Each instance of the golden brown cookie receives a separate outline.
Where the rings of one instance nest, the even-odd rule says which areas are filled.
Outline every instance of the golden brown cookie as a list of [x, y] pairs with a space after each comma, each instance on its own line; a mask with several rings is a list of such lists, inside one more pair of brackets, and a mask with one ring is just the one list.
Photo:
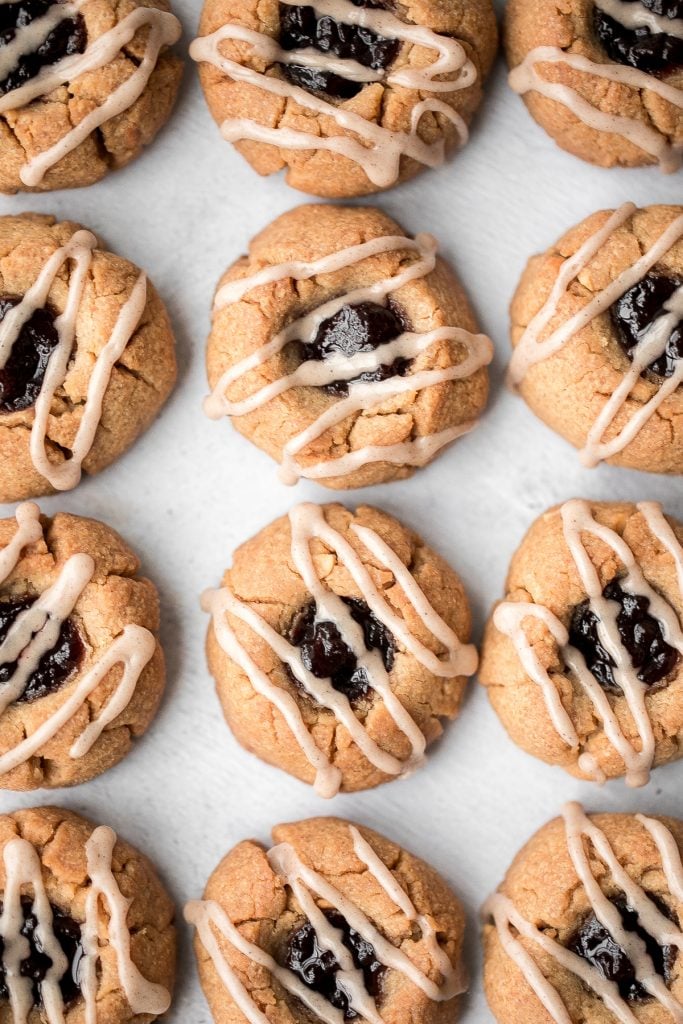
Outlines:
[[216, 1024], [267, 1019], [274, 1024], [307, 1024], [312, 1021], [361, 1018], [398, 1024], [445, 1024], [455, 1019], [465, 976], [462, 961], [465, 919], [461, 904], [433, 868], [378, 833], [337, 818], [318, 818], [274, 827], [272, 834], [276, 845], [268, 851], [255, 840], [241, 842], [223, 859], [208, 881], [203, 900], [187, 904], [185, 917], [198, 928], [195, 943], [201, 982]]
[[396, 223], [377, 209], [306, 205], [282, 215], [251, 241], [249, 253], [233, 264], [219, 282], [207, 352], [207, 370], [212, 393], [204, 409], [213, 418], [229, 416], [237, 429], [281, 464], [280, 478], [291, 485], [303, 476], [337, 490], [405, 478], [474, 426], [488, 399], [488, 365], [494, 353], [489, 339], [477, 333], [477, 322], [462, 288], [452, 271], [436, 254], [436, 241], [426, 234], [410, 239]]
[[480, 677], [503, 724], [516, 744], [550, 764], [560, 765], [576, 777], [599, 780], [623, 776], [634, 786], [648, 781], [650, 767], [680, 759], [683, 743], [683, 524], [664, 516], [658, 503], [601, 503], [572, 500], [545, 513], [531, 527], [511, 562], [504, 601], [496, 606], [485, 632]]
[[560, 5], [553, 0], [507, 0], [505, 41], [512, 89], [522, 94], [530, 113], [561, 148], [593, 164], [604, 167], [658, 164], [666, 172], [679, 169], [683, 150], [683, 12], [682, 0], [567, 0]]
[[683, 873], [680, 860], [683, 849], [683, 823], [675, 819], [627, 814], [585, 814], [577, 803], [565, 806], [562, 816], [542, 827], [516, 856], [500, 888], [484, 907], [484, 985], [492, 1012], [500, 1024], [610, 1024], [625, 1020], [648, 1024], [667, 1024], [679, 1014], [683, 999], [683, 974], [681, 960], [683, 908]]
[[170, 115], [182, 76], [182, 60], [168, 49], [181, 35], [181, 26], [166, 0], [82, 0], [78, 3], [60, 0], [19, 0], [3, 4], [0, 9], [0, 192], [41, 191], [90, 185], [104, 177], [111, 170], [125, 166], [149, 144]]
[[497, 27], [491, 0], [459, 0], [446, 4], [437, 0], [405, 0], [400, 4], [378, 0], [328, 0], [315, 8], [285, 0], [205, 0], [197, 38], [189, 53], [200, 65], [200, 76], [207, 103], [225, 138], [233, 142], [257, 172], [265, 176], [285, 169], [288, 184], [304, 192], [333, 199], [371, 194], [413, 177], [422, 167], [442, 164], [448, 150], [467, 141], [467, 127], [482, 98], [483, 85], [497, 49]]
[[457, 716], [468, 676], [476, 670], [477, 652], [469, 643], [471, 613], [463, 587], [455, 572], [413, 532], [382, 511], [361, 505], [355, 513], [339, 505], [301, 504], [238, 548], [220, 590], [206, 592], [203, 605], [213, 616], [207, 639], [208, 660], [228, 724], [243, 747], [304, 781], [315, 784], [320, 795], [365, 789], [411, 771], [422, 762], [425, 745], [442, 734], [441, 719]]
[[600, 461], [644, 471], [683, 474], [683, 206], [655, 206], [639, 209], [629, 202], [615, 211], [599, 211], [573, 228], [543, 254], [530, 258], [511, 305], [513, 355], [510, 368], [511, 381], [538, 417], [577, 448], [583, 465], [594, 466]]
[[159, 704], [165, 684], [164, 657], [157, 638], [159, 626], [159, 601], [155, 586], [138, 575], [140, 561], [113, 529], [98, 521], [61, 513], [49, 519], [33, 503], [20, 505], [15, 518], [0, 521], [0, 789], [27, 790], [71, 785], [89, 780], [120, 761], [149, 726]]
[[4, 1021], [18, 1020], [23, 1005], [22, 1019], [38, 1024], [48, 1018], [70, 1024], [96, 1019], [99, 1024], [149, 1023], [168, 1010], [175, 976], [176, 939], [174, 907], [150, 861], [104, 825], [99, 827], [74, 813], [55, 807], [42, 807], [0, 815], [0, 887], [2, 898], [3, 949], [0, 958], [0, 1012]]
[[75, 487], [83, 473], [95, 475], [124, 453], [155, 418], [176, 380], [175, 342], [167, 313], [151, 281], [132, 263], [100, 248], [96, 237], [73, 222], [56, 222], [53, 217], [35, 214], [0, 217], [0, 504]]

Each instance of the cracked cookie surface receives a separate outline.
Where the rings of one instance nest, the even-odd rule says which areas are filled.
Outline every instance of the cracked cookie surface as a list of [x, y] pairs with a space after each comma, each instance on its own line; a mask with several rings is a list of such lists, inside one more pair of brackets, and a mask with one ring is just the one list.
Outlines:
[[[175, 343], [168, 315], [152, 283], [147, 279], [146, 304], [127, 344], [113, 367], [104, 394], [102, 412], [92, 446], [82, 461], [82, 470], [90, 475], [101, 471], [120, 456], [152, 422], [171, 391], [176, 379]], [[45, 446], [47, 460], [56, 473], [69, 462], [83, 417], [95, 361], [103, 352], [141, 274], [131, 262], [101, 249], [94, 249], [75, 322], [75, 338], [63, 383], [57, 388], [49, 408]], [[47, 360], [54, 349], [53, 327], [55, 318], [64, 312], [76, 271], [73, 261], [66, 261], [51, 285], [40, 330], [27, 331], [28, 323], [12, 348], [12, 354], [0, 377], [0, 502], [11, 502], [54, 492], [53, 486], [37, 468], [29, 446], [36, 419], [35, 400], [44, 381]], [[6, 313], [35, 283], [50, 257], [79, 231], [79, 225], [36, 214], [0, 217], [0, 295], [9, 300], [0, 307]], [[16, 399], [9, 409], [3, 400]]]

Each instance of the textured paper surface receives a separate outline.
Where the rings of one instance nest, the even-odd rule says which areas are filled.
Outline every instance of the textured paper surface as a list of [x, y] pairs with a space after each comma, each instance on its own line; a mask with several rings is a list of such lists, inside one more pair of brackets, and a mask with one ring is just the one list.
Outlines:
[[[517, 750], [505, 736], [482, 690], [472, 683], [461, 719], [449, 727], [420, 774], [368, 793], [321, 801], [305, 786], [241, 751], [224, 724], [202, 653], [206, 620], [198, 605], [201, 589], [217, 584], [235, 546], [301, 499], [324, 501], [333, 494], [310, 482], [289, 490], [277, 482], [274, 464], [224, 423], [206, 421], [200, 407], [206, 388], [203, 359], [213, 289], [220, 274], [267, 221], [307, 199], [276, 178], [261, 180], [219, 135], [203, 102], [194, 67], [188, 62], [181, 100], [168, 127], [135, 165], [86, 190], [0, 199], [0, 214], [36, 210], [79, 221], [99, 233], [110, 248], [144, 266], [167, 303], [177, 332], [181, 372], [178, 388], [157, 423], [120, 462], [71, 493], [40, 502], [49, 514], [62, 509], [103, 519], [119, 530], [141, 554], [144, 571], [160, 586], [169, 681], [166, 700], [153, 728], [124, 762], [99, 780], [70, 791], [0, 795], [0, 810], [56, 802], [112, 826], [154, 859], [179, 905], [200, 895], [208, 875], [226, 851], [245, 836], [267, 840], [271, 823], [317, 815], [341, 815], [373, 826], [431, 861], [461, 895], [469, 913], [468, 951], [473, 987], [462, 1017], [469, 1024], [492, 1021], [481, 990], [477, 910], [525, 839], [568, 799], [579, 798], [591, 809], [682, 813], [683, 763], [659, 770], [646, 790], [631, 791], [618, 781], [601, 789], [574, 781]], [[501, 592], [510, 556], [533, 518], [553, 503], [573, 496], [663, 500], [668, 511], [683, 518], [683, 487], [679, 481], [608, 468], [583, 470], [574, 452], [504, 389], [502, 379], [508, 352], [506, 309], [525, 260], [595, 209], [622, 204], [682, 201], [681, 175], [665, 178], [657, 170], [607, 171], [593, 168], [560, 151], [529, 118], [521, 101], [508, 90], [499, 61], [469, 147], [451, 163], [377, 199], [409, 232], [432, 231], [466, 285], [483, 327], [496, 344], [490, 409], [478, 429], [410, 481], [342, 495], [346, 503], [373, 502], [416, 527], [461, 573], [473, 603], [478, 635], [488, 608]], [[166, 1024], [209, 1024], [211, 1017], [197, 982], [189, 932], [183, 924], [177, 995]], [[200, 0], [173, 0], [185, 28], [184, 47], [195, 32]]]

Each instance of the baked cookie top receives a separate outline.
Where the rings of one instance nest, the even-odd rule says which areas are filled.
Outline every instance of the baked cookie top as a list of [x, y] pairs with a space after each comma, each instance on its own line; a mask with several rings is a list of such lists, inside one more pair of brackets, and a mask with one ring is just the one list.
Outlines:
[[511, 563], [504, 600], [495, 608], [486, 630], [480, 675], [493, 705], [513, 739], [527, 751], [582, 778], [597, 780], [622, 776], [633, 786], [646, 784], [652, 766], [679, 759], [683, 734], [683, 525], [664, 515], [658, 503], [602, 503], [573, 500], [544, 514], [531, 527]]
[[476, 671], [477, 653], [470, 640], [470, 610], [463, 587], [454, 571], [413, 532], [385, 513], [363, 505], [353, 512], [341, 506], [301, 504], [237, 549], [221, 589], [205, 593], [202, 605], [213, 615], [207, 641], [208, 660], [228, 723], [244, 748], [314, 786], [321, 796], [364, 789], [412, 771], [422, 762], [426, 744], [442, 733], [441, 719], [457, 716], [468, 676]]
[[598, 211], [570, 230], [543, 254], [530, 259], [511, 304], [513, 354], [509, 379], [540, 418], [579, 449], [582, 463], [592, 467], [601, 461], [650, 472], [683, 474], [683, 206], [661, 205], [639, 209], [629, 202], [615, 211]]
[[167, 49], [180, 38], [181, 26], [166, 0], [7, 0], [0, 5], [0, 192], [39, 191], [88, 185], [100, 179], [111, 169], [127, 165], [151, 141], [170, 114], [182, 75], [182, 61]]
[[280, 463], [280, 479], [291, 485], [303, 476], [338, 490], [405, 478], [474, 426], [489, 396], [487, 366], [494, 352], [490, 340], [477, 332], [476, 320], [461, 285], [436, 252], [438, 243], [429, 235], [407, 236], [397, 223], [376, 209], [306, 205], [282, 215], [252, 241], [248, 255], [238, 260], [221, 279], [215, 297], [212, 328], [207, 347], [207, 370], [212, 393], [204, 408], [211, 418], [230, 416], [236, 428]]
[[545, 825], [518, 854], [499, 889], [484, 907], [485, 990], [498, 1024], [615, 1024], [671, 1024], [683, 1013], [683, 979], [681, 972], [683, 904], [683, 823], [675, 819], [626, 814], [586, 814], [577, 803], [565, 806], [562, 817]]
[[0, 788], [22, 790], [70, 785], [93, 778], [122, 759], [153, 718], [163, 692], [165, 676], [163, 655], [158, 642], [159, 600], [153, 583], [138, 576], [139, 560], [118, 535], [103, 523], [67, 514], [44, 518], [34, 503], [20, 505], [14, 518], [0, 521]]
[[175, 340], [165, 308], [149, 279], [134, 264], [102, 249], [92, 233], [71, 222], [57, 222], [53, 217], [34, 214], [0, 217], [0, 502], [14, 501], [76, 487], [83, 472], [94, 475], [121, 455], [153, 420], [176, 382]]
[[203, 900], [188, 904], [184, 915], [197, 929], [195, 945], [202, 985], [217, 1024], [245, 1019], [252, 1024], [261, 1024], [266, 1018], [274, 1024], [317, 1021], [338, 1024], [361, 1017], [372, 1024], [387, 1021], [404, 1024], [417, 1020], [430, 1024], [453, 1021], [460, 995], [466, 987], [462, 953], [466, 918], [457, 899], [432, 867], [372, 830], [337, 818], [317, 818], [273, 828], [274, 847], [268, 850], [254, 840], [242, 842], [227, 855], [209, 879]]
[[560, 5], [551, 0], [509, 0], [506, 10], [506, 49], [511, 70], [509, 81], [514, 90], [522, 94], [533, 117], [562, 148], [594, 164], [607, 167], [658, 164], [665, 173], [679, 169], [683, 152], [683, 3], [679, 0], [570, 0]]
[[73, 1024], [97, 1019], [97, 1024], [150, 1023], [169, 1008], [175, 973], [176, 940], [173, 905], [148, 858], [117, 837], [111, 827], [97, 826], [73, 813], [54, 807], [42, 807], [0, 815], [0, 874], [2, 945], [0, 956], [0, 1012], [8, 1024], [33, 1024], [39, 1022]]
[[268, 175], [285, 168], [289, 185], [302, 191], [335, 199], [377, 192], [415, 175], [421, 167], [442, 164], [448, 149], [467, 140], [467, 126], [482, 97], [482, 85], [494, 59], [497, 43], [496, 21], [491, 0], [462, 0], [452, 5], [430, 0], [409, 0], [399, 5], [381, 0], [322, 0], [313, 7], [290, 0], [205, 0], [198, 37], [189, 53], [200, 65], [200, 75], [207, 102], [226, 139], [232, 142], [260, 174]]

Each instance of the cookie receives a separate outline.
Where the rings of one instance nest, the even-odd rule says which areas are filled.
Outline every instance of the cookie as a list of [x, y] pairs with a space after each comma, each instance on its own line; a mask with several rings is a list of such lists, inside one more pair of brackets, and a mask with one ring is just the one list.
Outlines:
[[382, 0], [324, 0], [313, 7], [286, 0], [205, 0], [197, 38], [189, 51], [197, 63], [207, 104], [225, 139], [231, 141], [261, 176], [285, 170], [288, 184], [304, 192], [333, 199], [372, 194], [415, 176], [421, 168], [441, 165], [450, 149], [467, 141], [468, 125], [482, 98], [483, 85], [497, 51], [497, 27], [491, 0], [461, 0], [446, 5], [438, 0], [406, 0], [400, 5]]
[[631, 167], [658, 164], [665, 173], [679, 169], [683, 153], [683, 0], [567, 0], [560, 5], [553, 0], [508, 0], [505, 39], [511, 87], [522, 96], [532, 116], [561, 148], [599, 167]]
[[251, 242], [249, 254], [236, 261], [219, 282], [207, 350], [207, 371], [212, 392], [204, 411], [215, 420], [228, 415], [238, 430], [280, 463], [279, 477], [289, 485], [304, 477], [338, 490], [406, 478], [476, 424], [489, 395], [487, 366], [494, 350], [488, 338], [478, 334], [475, 317], [456, 277], [436, 254], [437, 242], [428, 234], [410, 238], [394, 221], [376, 209], [306, 205], [282, 215]]
[[164, 656], [157, 638], [159, 626], [159, 599], [153, 583], [138, 576], [139, 560], [113, 529], [98, 521], [63, 513], [47, 518], [33, 502], [20, 505], [14, 518], [0, 521], [0, 789], [25, 790], [71, 785], [89, 780], [120, 761], [149, 726], [159, 704], [165, 683]]
[[470, 610], [462, 584], [453, 570], [412, 531], [381, 511], [363, 505], [353, 512], [339, 505], [319, 506], [307, 503], [296, 506], [238, 549], [219, 589], [205, 593], [202, 606], [213, 615], [207, 638], [208, 662], [227, 721], [240, 744], [260, 758], [311, 784], [321, 796], [365, 789], [412, 771], [422, 763], [426, 745], [442, 733], [441, 719], [457, 716], [468, 676], [476, 671], [477, 651], [469, 644]]
[[513, 358], [510, 365], [510, 380], [537, 416], [579, 450], [581, 463], [590, 468], [602, 461], [642, 471], [683, 474], [683, 206], [655, 206], [639, 209], [629, 202], [617, 210], [597, 212], [569, 231], [543, 255], [531, 257], [511, 304]]
[[680, 759], [683, 749], [683, 524], [664, 516], [659, 503], [602, 503], [572, 500], [547, 512], [533, 524], [511, 562], [504, 601], [496, 607], [487, 626], [482, 652], [480, 679], [511, 738], [524, 749], [550, 764], [559, 765], [577, 777], [598, 780], [623, 776], [635, 787], [647, 783], [651, 767]]
[[175, 342], [168, 315], [153, 285], [134, 264], [102, 249], [95, 235], [72, 222], [57, 222], [53, 217], [34, 214], [0, 217], [0, 504], [74, 488], [83, 474], [97, 474], [125, 452], [155, 418], [176, 380]]
[[456, 1018], [459, 996], [466, 988], [462, 959], [465, 919], [461, 904], [433, 868], [378, 833], [337, 818], [317, 818], [273, 828], [274, 847], [268, 850], [255, 840], [242, 841], [223, 859], [208, 881], [203, 900], [188, 904], [184, 915], [197, 929], [195, 944], [201, 982], [216, 1024], [230, 1024], [245, 1019], [252, 1024], [305, 1024], [317, 1020], [330, 1024], [357, 1019], [375, 1022], [446, 1024]]
[[680, 1017], [683, 1006], [683, 975], [681, 969], [683, 905], [683, 821], [637, 814], [586, 814], [578, 804], [568, 804], [560, 817], [541, 828], [515, 858], [500, 888], [484, 907], [484, 983], [491, 1010], [499, 1024], [608, 1024], [618, 1021], [646, 1024], [667, 1024]]
[[168, 49], [181, 37], [181, 26], [166, 0], [7, 0], [0, 7], [0, 192], [43, 191], [89, 185], [103, 178], [111, 170], [125, 166], [149, 144], [170, 115], [180, 83], [183, 62]]
[[54, 807], [42, 807], [0, 815], [0, 867], [2, 947], [0, 954], [0, 1013], [5, 1021], [63, 1021], [68, 1024], [97, 1020], [97, 1024], [142, 1024], [153, 1021], [169, 1008], [175, 973], [176, 942], [174, 907], [149, 860], [105, 826], [99, 826], [69, 811]]

